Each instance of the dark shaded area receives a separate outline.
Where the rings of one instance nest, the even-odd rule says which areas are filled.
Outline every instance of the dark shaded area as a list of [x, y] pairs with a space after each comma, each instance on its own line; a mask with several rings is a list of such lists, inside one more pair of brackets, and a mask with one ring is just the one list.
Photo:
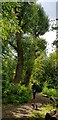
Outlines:
[[45, 120], [42, 118], [43, 119], [39, 118], [31, 117], [26, 118], [28, 117], [24, 117], [20, 118], [4, 118], [1, 120]]
[[45, 120], [58, 120], [58, 111], [57, 110], [53, 110], [48, 113], [46, 113]]

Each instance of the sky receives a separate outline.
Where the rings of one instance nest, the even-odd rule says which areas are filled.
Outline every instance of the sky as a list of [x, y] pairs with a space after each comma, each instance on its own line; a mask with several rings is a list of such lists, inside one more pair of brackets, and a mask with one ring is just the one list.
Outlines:
[[[45, 2], [46, 0], [44, 0], [44, 3], [43, 0], [41, 0], [40, 4], [41, 3], [42, 7], [44, 8], [44, 10], [48, 16], [50, 20], [52, 19], [52, 20], [55, 20], [56, 19], [56, 2], [55, 2], [56, 0], [53, 1], [53, 2], [51, 2], [52, 0], [50, 0], [50, 2]], [[51, 52], [53, 52], [54, 48], [52, 48], [52, 44], [54, 40], [56, 40], [56, 31], [50, 31], [45, 33], [43, 36], [44, 39], [46, 39], [47, 42], [49, 43], [47, 44], [47, 53], [49, 55]], [[48, 0], [47, 0], [48, 1]], [[39, 2], [38, 3], [39, 3]], [[58, 5], [57, 5], [58, 6]], [[57, 14], [58, 15], [58, 14]]]
[[58, 2], [57, 0], [56, 7], [56, 18], [58, 18]]
[[49, 17], [51, 19], [55, 19], [56, 17], [56, 2], [41, 2], [41, 3], [43, 7], [46, 12], [46, 13]]
[[36, 0], [39, 2], [57, 2], [57, 0]]

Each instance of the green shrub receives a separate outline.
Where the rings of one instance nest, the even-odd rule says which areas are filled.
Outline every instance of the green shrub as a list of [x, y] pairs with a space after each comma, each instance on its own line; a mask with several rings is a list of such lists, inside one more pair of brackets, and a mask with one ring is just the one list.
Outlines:
[[6, 84], [5, 87], [3, 85], [2, 92], [2, 102], [5, 103], [10, 103], [15, 104], [13, 103], [18, 104], [20, 104], [25, 103], [29, 101], [30, 101], [31, 97], [31, 89], [29, 87], [25, 87], [24, 85], [21, 86], [20, 84], [16, 85], [15, 85], [12, 83], [4, 83]]
[[44, 86], [42, 92], [44, 94], [48, 95], [49, 96], [58, 97], [58, 93], [57, 95], [58, 91], [57, 89], [55, 89], [46, 87], [48, 86], [46, 81], [44, 84]]

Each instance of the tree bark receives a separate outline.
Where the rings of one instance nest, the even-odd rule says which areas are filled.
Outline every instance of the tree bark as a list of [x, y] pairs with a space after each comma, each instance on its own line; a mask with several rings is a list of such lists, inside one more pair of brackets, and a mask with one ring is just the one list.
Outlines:
[[25, 86], [28, 86], [30, 81], [30, 79], [32, 72], [32, 68], [30, 67], [26, 72], [25, 76], [25, 80], [24, 81]]
[[[33, 54], [31, 57], [31, 61], [33, 59], [33, 60], [26, 72], [24, 82], [25, 86], [28, 86], [30, 81], [31, 76], [34, 63], [35, 57], [35, 47], [33, 46], [32, 52], [33, 50]], [[33, 55], [33, 58], [32, 57]]]
[[19, 83], [21, 80], [23, 69], [23, 51], [21, 38], [22, 36], [21, 32], [19, 33], [18, 31], [16, 34], [17, 49], [18, 61], [16, 69], [16, 71], [14, 79], [14, 83]]

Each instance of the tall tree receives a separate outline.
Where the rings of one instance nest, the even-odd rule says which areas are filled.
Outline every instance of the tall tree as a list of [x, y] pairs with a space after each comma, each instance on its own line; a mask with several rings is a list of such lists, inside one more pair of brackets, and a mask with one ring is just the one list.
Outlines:
[[[2, 26], [3, 34], [2, 39], [3, 37], [3, 43], [5, 42], [4, 48], [5, 46], [5, 45], [9, 47], [8, 45], [10, 44], [15, 50], [17, 54], [18, 62], [17, 60], [16, 74], [15, 72], [14, 82], [16, 83], [20, 82], [23, 71], [24, 55], [23, 56], [22, 38], [24, 34], [28, 34], [28, 33], [33, 35], [36, 38], [40, 36], [38, 35], [43, 35], [48, 29], [49, 25], [48, 18], [45, 13], [42, 7], [41, 6], [31, 2], [30, 3], [28, 2], [18, 3], [20, 2], [14, 3], [15, 2], [11, 3], [8, 3], [10, 2], [4, 3], [3, 1], [2, 6], [2, 13], [3, 17]], [[27, 74], [29, 74], [28, 72]], [[13, 38], [15, 39], [12, 39]]]

